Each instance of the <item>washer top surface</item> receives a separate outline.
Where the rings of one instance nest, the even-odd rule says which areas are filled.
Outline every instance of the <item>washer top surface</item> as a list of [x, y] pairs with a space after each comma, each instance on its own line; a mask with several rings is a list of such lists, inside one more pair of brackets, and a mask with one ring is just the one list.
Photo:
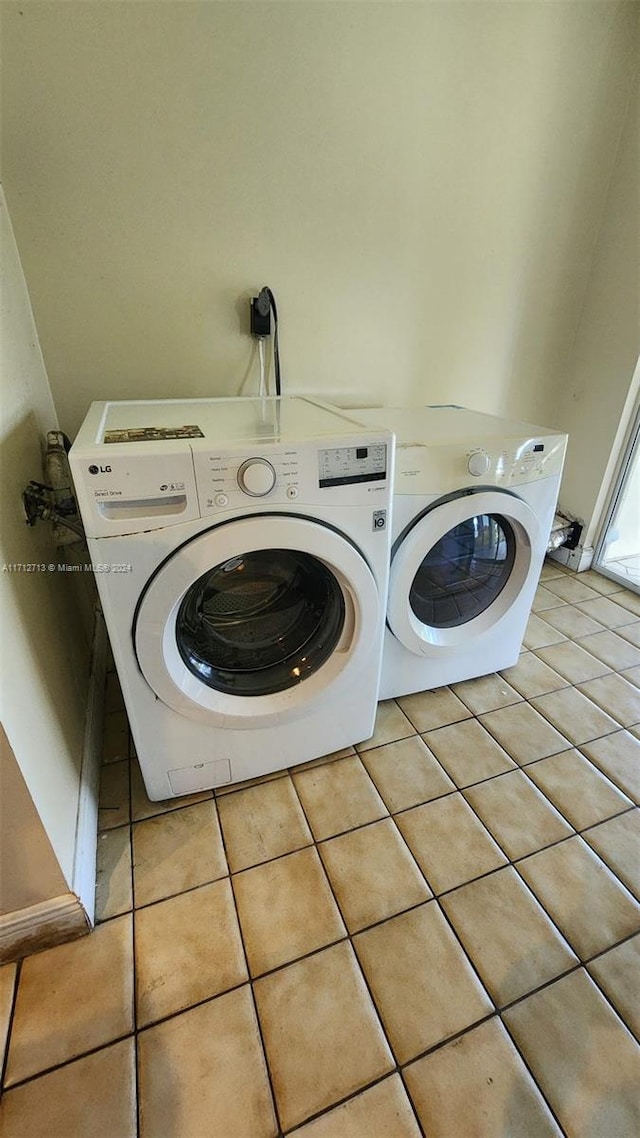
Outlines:
[[362, 435], [365, 428], [359, 420], [349, 414], [302, 397], [269, 397], [260, 398], [242, 397], [183, 400], [116, 401], [94, 404], [87, 420], [87, 432], [76, 443], [104, 445], [121, 442], [132, 444], [156, 443], [160, 440], [186, 441], [193, 446], [215, 443], [233, 444], [254, 441], [268, 441], [297, 442], [319, 438]]
[[484, 443], [491, 439], [497, 442], [551, 436], [563, 436], [561, 431], [521, 421], [508, 419], [452, 405], [412, 407], [379, 407], [354, 410], [352, 414], [366, 425], [385, 426], [396, 433], [398, 446], [447, 446], [458, 443]]
[[222, 518], [227, 511], [266, 501], [270, 507], [324, 507], [330, 499], [333, 505], [371, 508], [374, 498], [383, 506], [390, 493], [394, 437], [386, 428], [364, 425], [353, 417], [320, 402], [300, 397], [235, 398], [218, 399], [93, 402], [71, 450], [69, 459], [86, 532], [91, 536], [115, 536], [176, 525], [201, 517]]

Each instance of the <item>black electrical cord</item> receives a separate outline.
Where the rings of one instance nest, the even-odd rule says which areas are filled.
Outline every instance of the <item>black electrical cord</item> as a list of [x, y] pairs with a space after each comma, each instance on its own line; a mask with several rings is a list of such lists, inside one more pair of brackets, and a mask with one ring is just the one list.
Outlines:
[[273, 292], [269, 287], [265, 286], [264, 290], [268, 296], [274, 319], [274, 344], [273, 351], [274, 365], [275, 387], [277, 396], [281, 396], [281, 378], [278, 331], [278, 318], [276, 302]]

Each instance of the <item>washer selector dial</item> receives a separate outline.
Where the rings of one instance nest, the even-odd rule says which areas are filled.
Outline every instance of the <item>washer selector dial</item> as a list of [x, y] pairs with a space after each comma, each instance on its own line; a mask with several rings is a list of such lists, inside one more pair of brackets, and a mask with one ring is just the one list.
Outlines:
[[243, 492], [251, 496], [259, 497], [267, 495], [274, 487], [276, 480], [275, 468], [264, 458], [251, 458], [243, 462], [238, 471], [237, 478], [238, 485]]
[[491, 463], [489, 455], [483, 452], [475, 452], [469, 456], [467, 464], [468, 472], [475, 477], [479, 477], [487, 473], [490, 467]]

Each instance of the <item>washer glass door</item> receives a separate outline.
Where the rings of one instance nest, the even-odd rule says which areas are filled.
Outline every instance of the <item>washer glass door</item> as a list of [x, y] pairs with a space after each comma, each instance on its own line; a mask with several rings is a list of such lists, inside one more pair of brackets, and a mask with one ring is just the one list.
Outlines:
[[345, 622], [345, 603], [338, 581], [326, 565], [308, 553], [285, 549], [261, 549], [228, 559], [201, 576], [186, 592], [176, 618], [176, 639], [179, 652], [188, 669], [212, 689], [233, 694], [252, 696], [272, 694], [293, 686], [323, 666], [338, 642]]
[[391, 562], [387, 622], [392, 632], [403, 645], [417, 654], [434, 656], [451, 652], [497, 624], [531, 583], [537, 566], [533, 551], [540, 548], [540, 529], [535, 514], [523, 500], [505, 490], [462, 492], [439, 500], [415, 518], [396, 542]]
[[371, 643], [384, 618], [384, 602], [366, 559], [347, 537], [323, 524], [299, 517], [270, 514], [237, 519], [204, 531], [174, 551], [154, 573], [140, 599], [133, 629], [135, 649], [141, 672], [158, 698], [183, 715], [226, 727], [260, 727], [303, 716], [309, 705], [329, 704], [335, 687], [353, 683], [371, 668]]

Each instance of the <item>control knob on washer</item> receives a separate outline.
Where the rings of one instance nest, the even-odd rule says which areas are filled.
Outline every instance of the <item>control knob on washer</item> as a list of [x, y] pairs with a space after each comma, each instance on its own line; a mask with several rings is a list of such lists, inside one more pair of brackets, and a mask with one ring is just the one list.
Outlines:
[[469, 456], [467, 466], [468, 472], [475, 477], [479, 477], [488, 472], [491, 462], [489, 455], [483, 452], [475, 452]]
[[238, 471], [237, 479], [240, 489], [248, 495], [259, 497], [267, 495], [274, 487], [276, 480], [276, 473], [270, 462], [262, 458], [251, 458], [243, 462]]

